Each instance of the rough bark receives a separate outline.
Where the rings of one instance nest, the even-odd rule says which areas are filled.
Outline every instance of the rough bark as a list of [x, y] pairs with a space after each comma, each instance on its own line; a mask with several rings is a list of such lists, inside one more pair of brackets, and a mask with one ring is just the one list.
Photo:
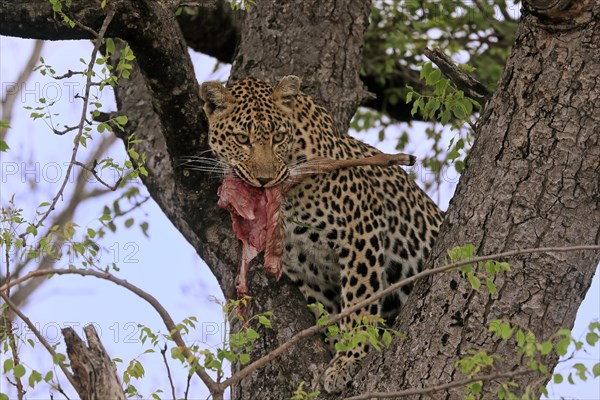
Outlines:
[[[443, 263], [447, 249], [473, 242], [481, 256], [516, 248], [596, 244], [600, 242], [600, 88], [598, 84], [598, 66], [600, 62], [600, 3], [589, 0], [566, 10], [541, 12], [530, 5], [524, 11], [515, 46], [497, 90], [478, 126], [477, 136], [433, 253], [433, 264]], [[523, 361], [514, 343], [501, 344], [488, 333], [487, 326], [492, 319], [504, 319], [531, 329], [538, 339], [546, 340], [560, 328], [571, 328], [578, 308], [589, 286], [600, 257], [597, 251], [521, 256], [509, 260], [513, 271], [496, 279], [499, 294], [491, 296], [484, 290], [479, 294], [457, 273], [436, 276], [419, 285], [397, 321], [397, 328], [409, 336], [406, 340], [395, 342], [390, 351], [372, 355], [352, 392], [392, 391], [433, 385], [462, 379], [454, 363], [470, 349], [482, 349], [505, 358], [498, 370], [515, 370]], [[523, 387], [533, 383], [535, 389], [546, 382], [528, 376], [514, 379]], [[459, 388], [446, 394], [445, 398], [462, 398], [465, 389]], [[551, 369], [557, 361], [555, 357], [547, 360]], [[494, 385], [488, 385], [485, 390], [494, 390]]]
[[[350, 0], [342, 5], [335, 1], [317, 1], [296, 0], [284, 2], [261, 1], [247, 15], [241, 32], [242, 36], [237, 56], [233, 64], [231, 79], [236, 80], [248, 76], [276, 79], [289, 74], [301, 76], [303, 90], [312, 95], [333, 113], [341, 129], [347, 129], [351, 117], [365, 93], [358, 75], [361, 61], [361, 51], [369, 10], [369, 2], [364, 0]], [[232, 389], [232, 399], [288, 399], [293, 391], [303, 379], [311, 387], [317, 387], [322, 373], [330, 358], [329, 352], [320, 337], [314, 337], [293, 350], [283, 360], [270, 364]], [[258, 311], [271, 310], [275, 312], [276, 329], [272, 332], [264, 332], [264, 340], [253, 349], [256, 355], [264, 354], [285, 342], [297, 329], [314, 324], [314, 318], [305, 305], [305, 301], [296, 288], [290, 288], [284, 280], [277, 284], [262, 271], [256, 269], [249, 283], [249, 292]]]
[[72, 328], [66, 328], [62, 330], [74, 379], [77, 384], [75, 388], [78, 394], [82, 400], [102, 400], [106, 399], [125, 400], [126, 397], [110, 357], [106, 352], [101, 342], [93, 325], [87, 325], [84, 329], [88, 344], [86, 345], [84, 341], [78, 336]]
[[[482, 254], [518, 247], [599, 242], [598, 136], [600, 124], [597, 77], [599, 30], [597, 1], [578, 2], [581, 9], [562, 24], [551, 12], [538, 16], [526, 12], [519, 37], [502, 83], [480, 125], [479, 134], [438, 245], [435, 260], [442, 260], [445, 249], [471, 241]], [[119, 112], [129, 117], [128, 131], [135, 131], [142, 141], [137, 151], [147, 153], [149, 176], [143, 180], [153, 198], [211, 268], [226, 296], [233, 296], [238, 254], [228, 215], [217, 207], [217, 178], [188, 171], [178, 165], [181, 158], [207, 149], [206, 132], [195, 80], [181, 31], [177, 27], [172, 9], [162, 8], [167, 2], [115, 0], [107, 3], [118, 10], [107, 35], [127, 39], [135, 52], [140, 71], [116, 90]], [[397, 343], [385, 354], [373, 354], [372, 364], [355, 387], [355, 392], [425, 385], [454, 379], [453, 361], [470, 346], [493, 346], [484, 331], [487, 320], [506, 315], [535, 328], [539, 337], [571, 324], [599, 257], [589, 252], [554, 256], [521, 257], [513, 262], [514, 273], [497, 281], [501, 296], [473, 295], [457, 277], [440, 276], [419, 287], [412, 304], [403, 311], [400, 327], [411, 339]], [[304, 77], [304, 90], [330, 109], [344, 128], [365, 93], [358, 76], [362, 41], [368, 13], [368, 1], [351, 0], [347, 2], [294, 0], [287, 2], [259, 1], [240, 24], [241, 40], [233, 68], [233, 78], [251, 75], [274, 79], [291, 72]], [[236, 399], [287, 399], [301, 380], [315, 387], [329, 357], [320, 337], [312, 337], [235, 387], [231, 395]], [[256, 267], [250, 273], [249, 291], [254, 298], [250, 312], [274, 310], [273, 331], [264, 331], [253, 356], [264, 354], [313, 321], [298, 291], [284, 280], [277, 282]], [[19, 36], [61, 39], [90, 38], [84, 30], [66, 28], [54, 21], [47, 0], [16, 2], [0, 1], [0, 33]], [[70, 12], [73, 17], [95, 29], [103, 22], [98, 1], [77, 1]], [[514, 357], [509, 348], [497, 348], [512, 364]]]
[[233, 63], [231, 79], [236, 80], [249, 76], [272, 79], [291, 74], [301, 77], [303, 90], [317, 99], [334, 117], [341, 129], [346, 130], [349, 122], [357, 107], [368, 96], [359, 78], [358, 72], [362, 63], [362, 51], [364, 32], [367, 27], [370, 4], [368, 0], [356, 0], [340, 3], [333, 1], [308, 1], [297, 0], [274, 4], [261, 2], [247, 14], [243, 27], [239, 50]]

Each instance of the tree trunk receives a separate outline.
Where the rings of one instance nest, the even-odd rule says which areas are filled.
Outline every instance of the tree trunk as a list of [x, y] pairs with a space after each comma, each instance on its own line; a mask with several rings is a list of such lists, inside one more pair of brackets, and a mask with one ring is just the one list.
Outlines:
[[[440, 264], [448, 248], [473, 242], [481, 255], [512, 248], [599, 243], [600, 110], [598, 76], [600, 34], [598, 1], [555, 1], [555, 7], [547, 7], [543, 0], [529, 0], [541, 10], [525, 9], [518, 38], [501, 83], [480, 123], [477, 138], [441, 234], [433, 260]], [[128, 41], [136, 55], [140, 71], [116, 88], [119, 113], [129, 116], [128, 133], [137, 132], [137, 152], [147, 154], [149, 175], [143, 180], [155, 201], [211, 268], [226, 296], [233, 297], [239, 246], [231, 231], [229, 215], [217, 207], [216, 179], [179, 167], [181, 159], [208, 149], [197, 85], [182, 35], [168, 2], [115, 0], [106, 5], [118, 10], [107, 32]], [[391, 349], [369, 358], [351, 393], [424, 386], [458, 379], [453, 362], [471, 347], [496, 351], [505, 358], [508, 369], [520, 362], [513, 346], [495, 346], [485, 327], [492, 318], [509, 318], [533, 329], [537, 337], [544, 339], [561, 327], [570, 327], [600, 257], [596, 251], [555, 255], [522, 256], [510, 261], [514, 272], [497, 278], [498, 296], [474, 293], [456, 274], [435, 277], [417, 286], [412, 302], [403, 310], [398, 327], [410, 337], [394, 343]], [[240, 24], [241, 39], [232, 72], [234, 80], [249, 75], [274, 79], [292, 73], [303, 77], [303, 89], [331, 111], [341, 128], [347, 129], [349, 119], [366, 94], [358, 77], [362, 42], [370, 4], [365, 0], [264, 2], [259, 0]], [[234, 399], [286, 399], [302, 380], [315, 388], [330, 357], [321, 337], [311, 337], [241, 382], [231, 391]], [[273, 330], [262, 332], [252, 357], [262, 356], [314, 321], [297, 289], [284, 279], [277, 283], [258, 266], [252, 269], [248, 288], [253, 298], [251, 312], [274, 311]], [[91, 38], [87, 32], [54, 21], [51, 6], [46, 0], [15, 2], [0, 0], [0, 33], [44, 39]], [[77, 1], [69, 12], [76, 20], [96, 29], [103, 22], [98, 1]], [[459, 390], [446, 397], [462, 397]], [[531, 383], [526, 376], [519, 383]]]
[[[278, 79], [286, 75], [295, 74], [302, 78], [302, 89], [331, 111], [341, 129], [345, 131], [356, 108], [366, 95], [358, 74], [360, 68], [363, 34], [368, 24], [369, 2], [365, 0], [352, 0], [341, 3], [332, 0], [318, 1], [295, 0], [286, 2], [260, 1], [247, 13], [241, 32], [241, 42], [233, 64], [231, 79], [235, 80], [250, 76], [272, 79]], [[310, 338], [282, 357], [244, 380], [232, 389], [232, 399], [287, 399], [303, 380], [307, 387], [317, 388], [330, 358], [329, 350], [323, 341], [321, 335]], [[273, 311], [274, 331], [262, 331], [263, 339], [253, 347], [253, 358], [263, 355], [283, 344], [295, 333], [314, 324], [314, 317], [306, 306], [306, 301], [297, 289], [286, 279], [276, 282], [258, 265], [253, 267], [248, 287], [252, 298], [252, 312]], [[240, 367], [234, 366], [234, 371]]]
[[[516, 41], [502, 79], [478, 126], [476, 139], [433, 252], [432, 265], [442, 265], [448, 249], [469, 243], [475, 244], [478, 254], [483, 255], [519, 248], [596, 244], [600, 242], [600, 88], [598, 84], [598, 66], [600, 62], [600, 3], [596, 1], [572, 3], [573, 9], [551, 8], [542, 12], [531, 1], [526, 3]], [[513, 271], [496, 277], [497, 295], [490, 295], [484, 290], [477, 294], [457, 272], [435, 276], [418, 284], [409, 302], [397, 320], [397, 328], [408, 335], [407, 339], [394, 342], [391, 349], [382, 354], [374, 354], [357, 379], [352, 394], [377, 391], [390, 391], [431, 386], [463, 378], [454, 363], [471, 349], [481, 349], [501, 356], [505, 360], [496, 369], [510, 372], [522, 365], [522, 357], [514, 342], [498, 343], [486, 329], [491, 320], [502, 319], [532, 330], [538, 340], [546, 340], [561, 328], [571, 329], [578, 308], [586, 293], [600, 258], [599, 251], [581, 251], [569, 253], [525, 255], [508, 260]], [[514, 379], [523, 391], [528, 384], [535, 389], [546, 382], [528, 374]], [[447, 393], [445, 398], [464, 398], [464, 388], [457, 388]], [[554, 357], [547, 360], [551, 371], [558, 358]], [[497, 389], [492, 384], [486, 390]]]

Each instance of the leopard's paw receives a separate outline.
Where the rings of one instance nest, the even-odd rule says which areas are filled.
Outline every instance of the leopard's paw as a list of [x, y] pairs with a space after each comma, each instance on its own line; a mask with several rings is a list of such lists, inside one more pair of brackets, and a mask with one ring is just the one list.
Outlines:
[[339, 353], [333, 358], [325, 372], [323, 383], [323, 386], [326, 392], [331, 393], [339, 393], [349, 386], [354, 377], [360, 368], [360, 361], [349, 352], [349, 354]]

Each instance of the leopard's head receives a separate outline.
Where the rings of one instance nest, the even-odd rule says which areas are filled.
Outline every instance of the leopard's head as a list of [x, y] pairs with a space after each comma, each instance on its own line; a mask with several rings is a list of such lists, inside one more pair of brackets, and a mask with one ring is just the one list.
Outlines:
[[283, 182], [289, 175], [288, 165], [295, 131], [295, 113], [296, 99], [300, 89], [300, 79], [295, 76], [285, 76], [275, 87], [261, 80], [247, 79], [237, 82], [228, 89], [219, 82], [215, 81], [204, 82], [201, 86], [201, 96], [204, 101], [204, 110], [209, 122], [209, 144], [216, 156], [225, 161], [237, 177], [255, 187], [271, 187]]

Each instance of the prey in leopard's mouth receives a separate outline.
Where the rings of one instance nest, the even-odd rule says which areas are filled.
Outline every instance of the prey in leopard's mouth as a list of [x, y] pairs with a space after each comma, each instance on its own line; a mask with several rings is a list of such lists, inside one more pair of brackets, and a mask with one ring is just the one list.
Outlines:
[[230, 174], [226, 175], [218, 191], [219, 200], [217, 205], [229, 211], [232, 221], [232, 228], [236, 236], [242, 243], [242, 253], [239, 272], [236, 281], [236, 288], [239, 299], [247, 296], [247, 276], [250, 264], [260, 253], [264, 251], [264, 269], [277, 279], [281, 278], [284, 235], [284, 228], [280, 210], [283, 196], [291, 189], [307, 177], [322, 173], [328, 173], [338, 169], [362, 166], [375, 166], [414, 165], [416, 157], [406, 154], [388, 154], [383, 153], [369, 157], [340, 160], [317, 158], [308, 161], [295, 168], [293, 173], [282, 183], [272, 187], [263, 188], [253, 186]]

